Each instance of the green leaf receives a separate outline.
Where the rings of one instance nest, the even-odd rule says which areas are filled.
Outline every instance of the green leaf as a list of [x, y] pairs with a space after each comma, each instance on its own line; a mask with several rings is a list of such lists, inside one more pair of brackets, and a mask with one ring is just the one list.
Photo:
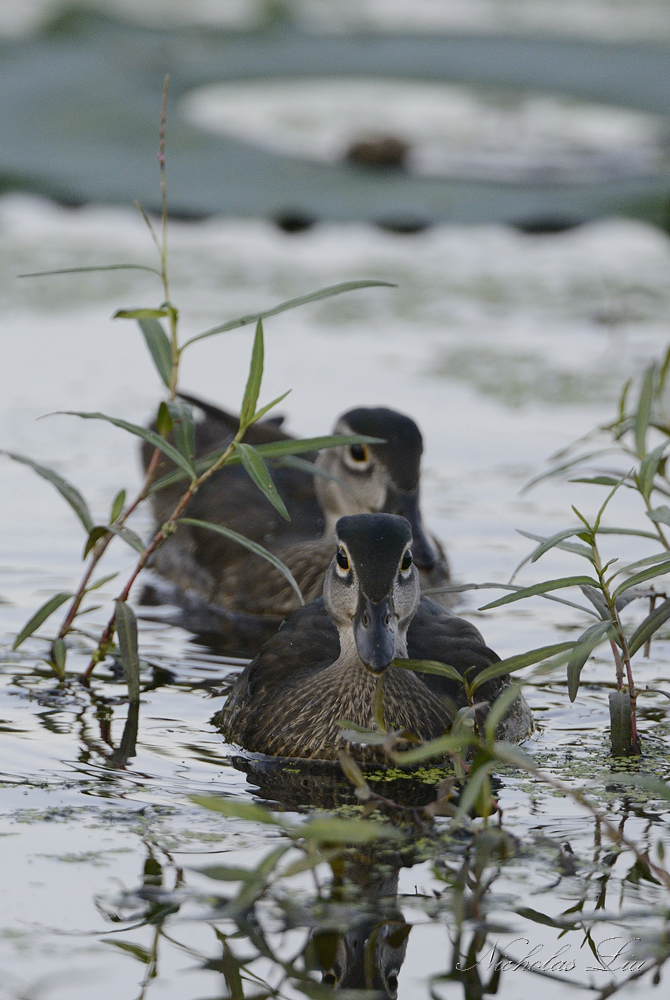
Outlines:
[[216, 865], [191, 869], [212, 879], [222, 881], [246, 881], [254, 877], [256, 873], [252, 870], [243, 868], [229, 866]]
[[397, 287], [395, 283], [375, 280], [358, 280], [345, 282], [330, 286], [313, 293], [288, 300], [270, 309], [240, 317], [210, 329], [190, 339], [183, 345], [182, 350], [191, 344], [211, 336], [257, 322], [266, 318], [294, 308], [340, 294], [367, 287]]
[[345, 776], [354, 786], [356, 790], [357, 797], [363, 801], [367, 800], [370, 796], [371, 792], [361, 770], [356, 762], [346, 753], [341, 749], [338, 754], [339, 763]]
[[152, 308], [139, 308], [132, 310], [118, 310], [114, 313], [112, 318], [143, 320], [156, 319], [168, 316], [168, 312], [163, 308], [158, 309]]
[[654, 449], [645, 457], [640, 466], [637, 477], [638, 487], [645, 500], [648, 501], [654, 486], [654, 479], [657, 473], [664, 454], [669, 442], [665, 441]]
[[174, 425], [174, 420], [166, 402], [162, 401], [159, 405], [156, 418], [156, 430], [162, 438], [166, 438], [171, 431]]
[[473, 680], [469, 686], [472, 693], [483, 684], [504, 675], [569, 651], [575, 646], [574, 642], [568, 642], [545, 646], [501, 660], [480, 672]]
[[341, 848], [329, 849], [331, 850], [313, 852], [293, 862], [285, 867], [279, 874], [281, 878], [287, 878], [315, 868], [321, 864], [331, 862], [342, 853]]
[[638, 627], [628, 641], [629, 652], [631, 657], [645, 644], [662, 624], [670, 618], [670, 599], [666, 599], [663, 603], [647, 616]]
[[495, 761], [488, 761], [487, 763], [480, 766], [476, 769], [467, 782], [460, 796], [457, 811], [452, 821], [453, 826], [457, 826], [475, 805], [481, 793], [485, 787], [490, 781], [490, 776], [495, 766]]
[[251, 422], [252, 423], [256, 422], [288, 396], [292, 390], [288, 390], [261, 408], [256, 411]]
[[80, 520], [86, 531], [89, 532], [93, 526], [93, 520], [86, 502], [78, 490], [72, 485], [52, 470], [43, 466], [24, 456], [14, 453], [0, 451], [0, 454], [4, 454], [13, 460], [31, 467], [39, 476], [52, 483], [61, 495], [72, 508]]
[[179, 451], [152, 430], [128, 422], [119, 418], [112, 417], [98, 412], [58, 411], [58, 415], [73, 415], [85, 419], [104, 420], [141, 438], [158, 448], [180, 468], [184, 471], [190, 480], [195, 479], [196, 475], [193, 465], [182, 456]]
[[603, 475], [598, 476], [590, 477], [578, 477], [569, 479], [569, 482], [574, 483], [582, 483], [600, 485], [612, 487], [617, 485], [621, 479]]
[[98, 589], [118, 576], [118, 572], [116, 572], [103, 577], [91, 584], [86, 588], [85, 593], [88, 593], [94, 590]]
[[567, 675], [569, 699], [574, 703], [579, 687], [581, 672], [596, 645], [605, 637], [612, 626], [612, 621], [603, 621], [592, 626], [585, 630], [577, 641], [567, 663]]
[[430, 660], [421, 660], [397, 658], [393, 660], [392, 665], [398, 667], [412, 671], [442, 676], [456, 681], [460, 684], [464, 683], [463, 677], [457, 669], [447, 664]]
[[140, 668], [138, 648], [138, 634], [136, 617], [128, 602], [116, 600], [115, 604], [116, 608], [116, 629], [123, 668], [128, 691], [129, 700], [132, 704], [139, 702], [140, 694]]
[[466, 733], [456, 736], [449, 734], [439, 737], [411, 750], [402, 752], [393, 752], [391, 755], [395, 763], [401, 766], [410, 766], [435, 757], [443, 757], [447, 754], [462, 752], [468, 745], [471, 739], [470, 735]]
[[647, 369], [642, 383], [635, 421], [635, 443], [637, 455], [642, 459], [646, 453], [646, 435], [650, 419], [654, 386], [656, 375], [656, 364], [652, 363]]
[[235, 447], [240, 456], [243, 466], [254, 483], [286, 521], [290, 520], [290, 516], [282, 499], [278, 492], [263, 460], [258, 454], [255, 448], [244, 443], [236, 442]]
[[69, 592], [62, 592], [55, 595], [42, 605], [31, 618], [17, 636], [12, 646], [12, 650], [18, 649], [25, 639], [34, 633], [44, 621], [64, 603], [75, 595]]
[[548, 470], [535, 476], [524, 485], [520, 492], [524, 493], [539, 482], [547, 478], [550, 478], [559, 474], [574, 466], [592, 459], [608, 452], [617, 452], [618, 454], [619, 449], [615, 447], [603, 448], [571, 458], [554, 466]]
[[629, 535], [648, 538], [658, 542], [658, 534], [651, 532], [646, 532], [641, 530], [616, 527], [605, 527], [599, 526], [596, 533], [601, 534]]
[[144, 964], [149, 966], [154, 960], [154, 956], [151, 951], [137, 944], [116, 939], [103, 939], [103, 943], [117, 948], [130, 954]]
[[29, 278], [33, 277], [46, 276], [103, 271], [122, 270], [122, 269], [147, 271], [161, 277], [160, 271], [152, 267], [143, 265], [131, 264], [114, 264], [112, 265], [90, 266], [51, 270], [19, 274], [16, 278]]
[[262, 380], [264, 365], [264, 343], [262, 322], [260, 317], [257, 322], [249, 373], [240, 413], [240, 428], [245, 428], [254, 420]]
[[122, 512], [125, 504], [126, 497], [126, 493], [125, 489], [121, 489], [116, 495], [111, 505], [110, 518], [110, 523], [114, 523], [118, 518]]
[[[578, 543], [572, 543], [565, 541], [557, 541], [555, 547], [564, 551], [568, 551], [588, 559], [593, 562], [593, 555], [591, 550], [588, 546]], [[537, 535], [520, 529], [516, 529], [518, 533], [523, 536], [542, 543], [548, 540], [546, 537]], [[530, 557], [528, 557], [516, 568], [514, 575], [525, 563], [529, 561]]]
[[[157, 318], [149, 316], [137, 316], [139, 326], [158, 373], [164, 384], [169, 390], [171, 383], [173, 362], [171, 345], [162, 325]], [[156, 310], [154, 312], [161, 316], [166, 315], [165, 311]]]
[[340, 843], [351, 844], [372, 842], [381, 838], [387, 839], [398, 839], [401, 835], [400, 831], [393, 827], [371, 821], [354, 819], [350, 820], [320, 816], [296, 827], [292, 835], [298, 838], [315, 841], [322, 844]]
[[265, 808], [254, 803], [224, 798], [217, 796], [210, 796], [194, 795], [189, 798], [195, 803], [209, 810], [217, 812], [223, 815], [285, 828], [287, 826], [281, 818], [275, 816]]
[[664, 550], [663, 552], [655, 554], [633, 562], [618, 570], [614, 575], [615, 576], [619, 575], [624, 572], [629, 573], [632, 571], [645, 566], [658, 564], [667, 561], [670, 557], [670, 552]]
[[84, 548], [82, 558], [84, 560], [99, 539], [105, 537], [109, 532], [121, 538], [132, 548], [139, 553], [143, 553], [146, 547], [141, 538], [131, 529], [124, 527], [117, 527], [114, 525], [99, 525], [92, 528]]
[[666, 574], [670, 572], [670, 555], [668, 559], [661, 563], [639, 572], [635, 574], [617, 587], [612, 596], [616, 599], [619, 595], [643, 582]]
[[192, 461], [196, 451], [195, 430], [192, 408], [188, 402], [178, 400], [166, 403], [168, 410], [173, 421], [175, 442], [179, 451], [187, 460]]
[[653, 522], [667, 524], [665, 525], [670, 525], [670, 507], [666, 506], [659, 506], [661, 507], [646, 511], [647, 515]]
[[181, 518], [178, 522], [213, 531], [233, 540], [254, 553], [265, 559], [270, 563], [285, 577], [300, 600], [301, 606], [305, 603], [298, 585], [288, 567], [273, 554], [266, 549], [242, 535], [221, 525], [190, 518]]
[[531, 771], [537, 771], [538, 766], [535, 760], [527, 753], [518, 746], [505, 741], [505, 742], [495, 741], [490, 748], [491, 752], [500, 760], [505, 763]]
[[52, 654], [53, 658], [50, 662], [55, 674], [62, 680], [65, 676], [66, 656], [66, 646], [63, 638], [59, 637], [54, 642], [52, 646]]
[[522, 589], [506, 595], [478, 609], [487, 610], [530, 597], [573, 586], [589, 585], [599, 588], [598, 580], [585, 576], [575, 576], [546, 581]]

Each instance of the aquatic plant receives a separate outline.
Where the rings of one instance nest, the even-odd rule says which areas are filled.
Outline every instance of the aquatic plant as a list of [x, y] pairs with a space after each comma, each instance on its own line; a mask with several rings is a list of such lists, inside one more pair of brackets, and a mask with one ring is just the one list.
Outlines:
[[[139, 702], [140, 674], [136, 616], [128, 600], [133, 583], [154, 552], [177, 527], [189, 500], [215, 472], [227, 465], [241, 463], [256, 486], [287, 521], [290, 517], [267, 468], [267, 461], [344, 444], [368, 443], [377, 440], [363, 435], [332, 435], [308, 439], [281, 441], [254, 447], [242, 441], [246, 430], [285, 398], [286, 393], [259, 408], [258, 404], [264, 365], [264, 319], [299, 306], [362, 288], [391, 285], [388, 281], [362, 280], [344, 282], [280, 303], [274, 307], [228, 320], [181, 342], [179, 332], [180, 312], [171, 300], [168, 267], [168, 208], [166, 162], [166, 133], [168, 80], [166, 76], [161, 109], [158, 155], [161, 193], [161, 228], [158, 234], [144, 210], [137, 204], [158, 254], [158, 267], [122, 263], [31, 273], [20, 277], [37, 277], [121, 269], [148, 271], [160, 280], [164, 300], [156, 307], [117, 310], [114, 318], [136, 321], [167, 395], [159, 405], [154, 429], [133, 424], [123, 418], [96, 412], [62, 411], [77, 418], [107, 421], [155, 448], [143, 482], [136, 496], [129, 502], [123, 489], [113, 499], [107, 523], [96, 523], [81, 491], [54, 471], [12, 451], [3, 454], [28, 466], [54, 486], [78, 516], [86, 536], [82, 558], [89, 560], [76, 592], [61, 592], [49, 598], [34, 614], [13, 641], [15, 650], [64, 604], [70, 604], [46, 660], [62, 682], [66, 676], [67, 635], [81, 633], [79, 618], [95, 608], [82, 608], [83, 599], [116, 577], [115, 573], [93, 581], [93, 574], [111, 542], [118, 537], [140, 554], [135, 567], [116, 598], [114, 611], [94, 644], [89, 664], [79, 679], [86, 683], [95, 666], [116, 652], [122, 662], [131, 703]], [[190, 405], [178, 398], [180, 366], [185, 351], [203, 340], [249, 324], [256, 324], [248, 379], [241, 406], [238, 432], [224, 449], [196, 461], [194, 421]], [[186, 486], [174, 509], [147, 544], [126, 524], [131, 514], [153, 492], [182, 479]], [[188, 519], [188, 523], [223, 534], [267, 560], [288, 580], [302, 602], [300, 590], [288, 567], [271, 552], [240, 534], [222, 526]], [[173, 461], [176, 471], [156, 481], [156, 472], [161, 454]]]

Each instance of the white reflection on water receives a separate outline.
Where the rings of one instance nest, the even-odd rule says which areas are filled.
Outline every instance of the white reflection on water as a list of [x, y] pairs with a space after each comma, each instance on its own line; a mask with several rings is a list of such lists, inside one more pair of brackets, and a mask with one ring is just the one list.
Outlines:
[[[665, 347], [670, 309], [670, 250], [666, 236], [639, 223], [611, 220], [555, 236], [527, 236], [501, 227], [448, 228], [402, 238], [364, 226], [325, 226], [291, 237], [260, 221], [214, 221], [171, 227], [173, 290], [188, 335], [225, 319], [328, 284], [356, 277], [394, 279], [400, 288], [363, 291], [268, 320], [264, 401], [294, 386], [284, 406], [294, 432], [325, 433], [338, 412], [360, 403], [390, 405], [414, 415], [425, 433], [425, 519], [446, 542], [459, 580], [505, 580], [529, 546], [514, 528], [546, 533], [568, 524], [571, 501], [592, 512], [601, 494], [592, 487], [551, 483], [520, 497], [517, 491], [548, 455], [610, 414], [618, 382]], [[194, 866], [212, 849], [225, 849], [228, 863], [251, 863], [266, 847], [265, 834], [245, 823], [222, 825], [185, 802], [188, 792], [212, 790], [244, 795], [247, 782], [226, 763], [225, 748], [208, 720], [221, 702], [199, 684], [218, 680], [230, 668], [200, 654], [180, 631], [146, 625], [141, 638], [145, 657], [172, 671], [172, 682], [144, 695], [137, 755], [123, 771], [109, 769], [101, 710], [75, 689], [65, 700], [30, 671], [43, 646], [35, 639], [22, 659], [5, 653], [0, 708], [4, 728], [1, 765], [7, 880], [3, 889], [14, 914], [3, 919], [2, 965], [18, 984], [71, 969], [102, 976], [96, 985], [96, 1000], [132, 994], [136, 966], [92, 939], [64, 938], [52, 930], [109, 930], [92, 903], [136, 882], [143, 860], [142, 836], [176, 851], [195, 852]], [[0, 401], [0, 446], [29, 454], [70, 478], [85, 492], [97, 517], [105, 516], [116, 489], [139, 484], [136, 444], [115, 428], [62, 416], [35, 421], [43, 413], [64, 409], [99, 410], [144, 423], [160, 396], [160, 386], [133, 324], [109, 319], [116, 308], [158, 304], [162, 294], [150, 277], [122, 273], [14, 280], [17, 272], [120, 261], [153, 262], [144, 226], [129, 210], [90, 208], [70, 212], [17, 196], [1, 201], [3, 341]], [[3, 459], [0, 504], [3, 645], [47, 594], [76, 584], [83, 536], [77, 521], [50, 487], [28, 470]], [[537, 676], [528, 696], [543, 729], [530, 748], [559, 773], [569, 775], [570, 756], [608, 767], [601, 733], [606, 722], [606, 689], [594, 685], [570, 706], [561, 676]], [[575, 851], [589, 852], [593, 829], [565, 799], [531, 793], [522, 779], [509, 778], [501, 797], [512, 829], [519, 837], [569, 837]], [[234, 409], [245, 382], [251, 333], [249, 328], [202, 343], [185, 360], [184, 387]], [[539, 601], [475, 617], [489, 643], [503, 655], [562, 639], [579, 614]], [[409, 986], [444, 968], [446, 944], [434, 944], [438, 928], [413, 936], [400, 980]], [[166, 947], [159, 995], [184, 998], [182, 971], [192, 961]], [[555, 552], [538, 567], [524, 570], [524, 581], [571, 571], [575, 564], [568, 554]], [[666, 642], [658, 642], [640, 668], [642, 683], [663, 684]], [[90, 982], [49, 982], [48, 997], [91, 997]], [[544, 383], [567, 371], [585, 388], [562, 401]], [[529, 996], [538, 987], [531, 977], [509, 978], [501, 988], [504, 1000]], [[607, 683], [612, 672], [603, 653], [585, 668], [584, 681]], [[611, 520], [629, 523], [642, 516], [622, 495]], [[190, 973], [193, 996], [210, 995], [212, 973]], [[123, 704], [113, 707], [109, 736], [117, 746], [126, 714]], [[132, 552], [113, 548], [108, 569], [129, 570]], [[96, 691], [113, 700], [123, 689], [108, 678]], [[505, 893], [531, 891], [507, 871]], [[421, 874], [410, 869], [401, 884], [410, 894]], [[533, 888], [543, 884], [540, 859], [528, 877]], [[504, 391], [521, 369], [523, 394]], [[476, 614], [480, 595], [465, 600], [466, 613]], [[183, 936], [208, 948], [192, 926]], [[85, 664], [84, 649], [73, 652], [73, 666]], [[569, 905], [562, 895], [550, 903], [557, 911]], [[147, 516], [140, 514], [134, 527], [146, 533]], [[546, 996], [564, 996], [550, 983]], [[654, 738], [662, 750], [665, 727]], [[408, 903], [407, 919], [420, 918]], [[146, 929], [134, 938], [148, 944]]]

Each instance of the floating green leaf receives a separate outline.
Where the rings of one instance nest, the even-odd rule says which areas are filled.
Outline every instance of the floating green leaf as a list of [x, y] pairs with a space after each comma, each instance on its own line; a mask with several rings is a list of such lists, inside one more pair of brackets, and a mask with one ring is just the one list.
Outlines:
[[89, 532], [93, 526], [93, 520], [86, 502], [81, 494], [75, 487], [49, 468], [40, 465], [27, 457], [14, 453], [0, 451], [0, 454], [5, 454], [13, 460], [31, 467], [36, 473], [46, 480], [52, 483], [77, 515], [86, 531]]
[[140, 668], [138, 646], [138, 633], [136, 616], [127, 601], [117, 601], [115, 602], [116, 610], [116, 629], [123, 668], [128, 690], [129, 702], [134, 703], [139, 702], [140, 694]]
[[288, 300], [270, 309], [240, 317], [226, 322], [191, 338], [183, 345], [182, 350], [191, 344], [214, 335], [257, 322], [266, 318], [294, 308], [340, 294], [359, 289], [371, 287], [397, 287], [394, 283], [375, 280], [361, 280], [340, 283], [303, 296]]
[[18, 649], [25, 639], [34, 633], [46, 619], [64, 603], [75, 595], [69, 592], [62, 592], [55, 595], [43, 604], [35, 613], [17, 636], [12, 646], [13, 651]]
[[190, 518], [181, 518], [178, 522], [213, 531], [233, 540], [270, 563], [285, 577], [300, 600], [301, 606], [305, 603], [298, 585], [288, 567], [273, 554], [263, 547], [238, 533], [221, 525]]
[[235, 447], [240, 456], [243, 466], [254, 483], [286, 521], [291, 520], [283, 500], [279, 494], [264, 462], [254, 447], [237, 441]]

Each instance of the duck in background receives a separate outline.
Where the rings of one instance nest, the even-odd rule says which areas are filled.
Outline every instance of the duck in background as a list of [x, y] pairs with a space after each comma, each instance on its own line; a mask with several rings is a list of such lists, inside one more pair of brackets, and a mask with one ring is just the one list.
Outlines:
[[[336, 550], [335, 523], [344, 515], [382, 511], [406, 517], [413, 533], [412, 555], [424, 589], [449, 585], [449, 566], [441, 543], [424, 529], [419, 500], [422, 436], [414, 420], [386, 407], [358, 407], [343, 414], [335, 424], [333, 434], [360, 434], [382, 439], [384, 443], [341, 446], [303, 457], [303, 463], [270, 462], [272, 479], [292, 519], [286, 523], [239, 465], [228, 466], [213, 475], [188, 504], [185, 516], [226, 526], [271, 550], [289, 567], [307, 602], [320, 598], [325, 574]], [[144, 589], [143, 603], [173, 603], [182, 609], [171, 621], [202, 636], [223, 653], [254, 656], [287, 614], [299, 607], [297, 596], [286, 580], [274, 567], [236, 542], [203, 528], [183, 524], [156, 552], [151, 566], [169, 585]], [[224, 448], [238, 429], [238, 418], [186, 394], [182, 398], [201, 409], [205, 416], [196, 426], [196, 457]], [[253, 424], [243, 439], [252, 446], [289, 439], [278, 420]], [[152, 495], [156, 528], [168, 518], [184, 488], [179, 483]], [[174, 468], [163, 456], [156, 475], [164, 475]], [[153, 450], [147, 444], [142, 451], [146, 469]], [[314, 465], [314, 471], [305, 471], [305, 458]], [[449, 596], [440, 598], [447, 606]]]
[[[413, 539], [409, 522], [400, 516], [378, 513], [340, 518], [335, 531], [336, 551], [326, 574], [323, 597], [290, 614], [239, 677], [220, 716], [225, 738], [249, 751], [286, 757], [335, 760], [341, 748], [363, 762], [385, 763], [384, 753], [378, 746], [347, 743], [340, 733], [342, 719], [371, 730], [374, 726], [374, 705], [379, 677], [383, 677], [383, 714], [387, 731], [409, 730], [423, 740], [432, 740], [447, 731], [457, 708], [467, 703], [462, 685], [442, 676], [419, 673], [393, 665], [393, 659], [435, 660], [452, 666], [470, 678], [500, 659], [474, 626], [427, 598], [421, 599], [419, 574], [413, 559]], [[533, 731], [532, 713], [521, 694], [498, 725], [497, 738], [517, 742]], [[508, 675], [483, 684], [477, 695], [491, 704], [510, 683]]]

